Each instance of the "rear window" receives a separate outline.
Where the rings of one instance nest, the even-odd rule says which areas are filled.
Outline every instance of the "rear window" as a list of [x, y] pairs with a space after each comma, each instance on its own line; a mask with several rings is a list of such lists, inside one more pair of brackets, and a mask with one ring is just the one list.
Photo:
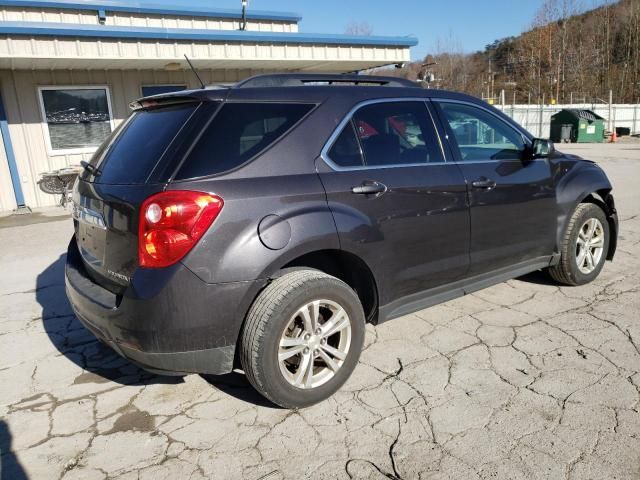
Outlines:
[[260, 103], [229, 103], [224, 105], [206, 128], [176, 176], [177, 180], [214, 175], [236, 168], [249, 160], [277, 141], [312, 109], [314, 105], [304, 104]]
[[118, 129], [96, 154], [92, 163], [96, 163], [101, 173], [97, 178], [95, 182], [109, 184], [130, 184], [143, 183], [151, 173], [169, 145], [194, 112], [198, 105], [193, 103], [152, 110], [135, 112], [120, 129]]

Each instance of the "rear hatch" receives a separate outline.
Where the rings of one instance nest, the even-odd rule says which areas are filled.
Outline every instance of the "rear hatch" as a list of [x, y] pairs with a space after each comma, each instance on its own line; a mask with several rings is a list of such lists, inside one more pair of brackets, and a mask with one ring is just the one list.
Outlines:
[[142, 203], [149, 196], [163, 190], [189, 144], [198, 132], [203, 118], [210, 116], [217, 106], [217, 102], [201, 102], [186, 96], [168, 105], [135, 111], [105, 142], [95, 154], [76, 184], [73, 197], [74, 207], [73, 211], [76, 241], [87, 272], [95, 281], [116, 294], [123, 293], [137, 267], [139, 210]]
[[[175, 251], [191, 247], [208, 227], [195, 223], [207, 218], [212, 222], [221, 208], [220, 198], [207, 197], [186, 199], [183, 193], [179, 204], [165, 205], [158, 198], [168, 198], [169, 193], [159, 196], [149, 205], [145, 201], [154, 194], [165, 191], [169, 182], [224, 176], [257, 158], [291, 130], [315, 107], [311, 103], [264, 101], [225, 101], [224, 90], [219, 95], [209, 92], [206, 100], [186, 96], [162, 97], [166, 103], [137, 111], [104, 144], [86, 167], [74, 190], [74, 213], [77, 244], [87, 272], [95, 282], [118, 294], [123, 293], [139, 265], [155, 268], [171, 265], [166, 258], [183, 258]], [[154, 206], [154, 210], [145, 211], [144, 240], [138, 251], [141, 209]], [[149, 232], [150, 223], [158, 224], [153, 234]], [[149, 213], [159, 216], [152, 221]], [[202, 213], [206, 205], [208, 214]], [[148, 255], [157, 257], [151, 261]]]

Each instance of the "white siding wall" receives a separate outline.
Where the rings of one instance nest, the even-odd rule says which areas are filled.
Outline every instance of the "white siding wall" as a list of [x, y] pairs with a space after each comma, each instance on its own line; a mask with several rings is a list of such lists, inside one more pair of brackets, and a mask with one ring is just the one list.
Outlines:
[[[103, 70], [96, 71], [60, 70], [36, 70], [20, 71], [0, 70], [0, 87], [7, 115], [11, 137], [26, 203], [31, 207], [55, 205], [58, 199], [39, 190], [37, 183], [39, 173], [68, 166], [90, 158], [91, 154], [61, 155], [51, 156], [47, 154], [44, 129], [38, 99], [38, 86], [79, 86], [106, 85], [110, 88], [112, 112], [116, 125], [128, 116], [130, 112], [128, 104], [141, 96], [142, 85], [183, 84], [193, 88], [197, 87], [191, 72], [187, 71], [169, 72], [165, 71]], [[4, 152], [0, 150], [0, 211], [6, 211], [15, 208], [13, 191]], [[252, 70], [205, 70], [200, 73], [207, 84], [235, 82], [251, 75], [268, 72]]]
[[[107, 11], [106, 25], [121, 26], [179, 28], [225, 30], [239, 30], [239, 21], [231, 18], [216, 18], [150, 14], [139, 14], [124, 12], [113, 12]], [[81, 24], [98, 24], [97, 10], [82, 10], [39, 8], [13, 7], [1, 6], [0, 11], [0, 21], [9, 21], [43, 22]], [[248, 20], [247, 29], [257, 31], [290, 32], [298, 32], [298, 25], [294, 22], [273, 21], [265, 20]]]
[[86, 68], [96, 68], [98, 64], [105, 68], [161, 68], [168, 62], [183, 61], [185, 53], [201, 67], [220, 68], [239, 68], [238, 63], [269, 62], [269, 68], [332, 69], [322, 62], [337, 62], [337, 71], [355, 70], [362, 61], [369, 67], [406, 61], [411, 57], [409, 47], [383, 46], [326, 45], [320, 43], [306, 44], [259, 43], [167, 41], [124, 39], [119, 40], [107, 38], [98, 40], [86, 38], [72, 38], [10, 36], [2, 35], [0, 39], [0, 64], [16, 68], [77, 68], [79, 64]]

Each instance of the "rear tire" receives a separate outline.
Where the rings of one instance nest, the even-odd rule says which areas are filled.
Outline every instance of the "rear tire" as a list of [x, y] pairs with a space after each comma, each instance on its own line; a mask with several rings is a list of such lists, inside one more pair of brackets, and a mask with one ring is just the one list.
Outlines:
[[577, 206], [568, 223], [560, 248], [561, 257], [558, 265], [549, 268], [548, 271], [551, 277], [556, 281], [563, 284], [573, 286], [581, 285], [591, 282], [598, 276], [604, 265], [609, 247], [609, 237], [610, 233], [609, 226], [605, 213], [598, 205], [590, 203], [582, 203]]
[[255, 300], [248, 314], [239, 343], [240, 361], [249, 381], [259, 393], [277, 405], [287, 408], [303, 408], [322, 401], [334, 394], [347, 380], [357, 364], [363, 344], [365, 328], [365, 319], [362, 306], [356, 294], [347, 284], [336, 278], [317, 270], [299, 270], [281, 276], [268, 285]]

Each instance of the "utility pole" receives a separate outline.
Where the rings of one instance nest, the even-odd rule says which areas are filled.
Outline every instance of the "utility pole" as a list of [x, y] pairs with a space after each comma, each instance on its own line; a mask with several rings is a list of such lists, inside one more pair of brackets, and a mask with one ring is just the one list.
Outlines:
[[613, 96], [611, 88], [609, 91], [609, 98], [608, 117], [609, 117], [608, 122], [608, 128], [609, 132], [612, 132], [613, 121], [612, 114], [612, 110]]
[[240, 25], [240, 30], [244, 31], [245, 29], [246, 31], [247, 24], [246, 11], [248, 3], [248, 0], [241, 0], [242, 10], [242, 17]]

